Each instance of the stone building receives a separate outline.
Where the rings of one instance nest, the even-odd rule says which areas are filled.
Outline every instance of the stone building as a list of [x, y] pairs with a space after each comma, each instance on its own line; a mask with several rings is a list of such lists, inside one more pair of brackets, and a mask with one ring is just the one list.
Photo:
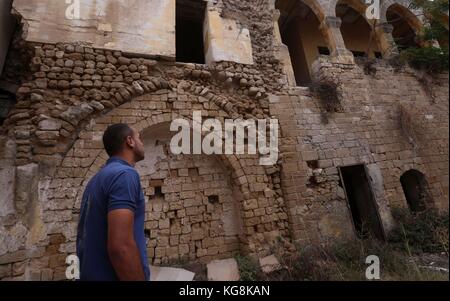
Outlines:
[[[149, 261], [155, 265], [167, 265], [179, 260], [207, 262], [241, 253], [269, 256], [271, 246], [280, 242], [289, 250], [295, 242], [302, 245], [373, 236], [384, 240], [395, 223], [390, 212], [395, 206], [418, 210], [424, 206], [448, 210], [448, 73], [428, 77], [407, 66], [394, 63], [399, 49], [417, 44], [415, 37], [426, 20], [403, 0], [381, 0], [380, 20], [367, 20], [365, 0], [88, 0], [72, 1], [30, 0], [1, 0], [0, 8], [0, 280], [65, 280], [66, 256], [75, 253], [76, 229], [82, 192], [88, 181], [107, 160], [101, 141], [103, 131], [112, 123], [125, 122], [140, 130], [145, 140], [147, 159], [138, 166], [147, 201], [146, 226]], [[168, 127], [175, 118], [192, 118], [192, 111], [201, 111], [203, 118], [230, 119], [277, 119], [279, 123], [279, 161], [273, 166], [260, 165], [259, 155], [173, 155], [167, 147], [173, 134]]]

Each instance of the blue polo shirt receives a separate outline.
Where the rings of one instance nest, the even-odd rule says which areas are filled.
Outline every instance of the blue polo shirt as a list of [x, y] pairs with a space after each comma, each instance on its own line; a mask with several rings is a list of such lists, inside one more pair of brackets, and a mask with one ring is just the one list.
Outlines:
[[108, 159], [106, 164], [89, 182], [84, 192], [81, 206], [80, 217], [77, 236], [77, 253], [80, 263], [80, 280], [85, 281], [116, 281], [118, 278], [109, 259], [107, 248], [107, 235], [108, 231], [107, 216], [109, 211], [120, 209], [128, 209], [134, 212], [134, 238], [140, 252], [142, 265], [146, 278], [150, 280], [150, 272], [147, 259], [146, 242], [144, 231], [145, 207], [145, 198], [141, 187], [139, 175], [135, 169], [125, 161], [116, 157]]

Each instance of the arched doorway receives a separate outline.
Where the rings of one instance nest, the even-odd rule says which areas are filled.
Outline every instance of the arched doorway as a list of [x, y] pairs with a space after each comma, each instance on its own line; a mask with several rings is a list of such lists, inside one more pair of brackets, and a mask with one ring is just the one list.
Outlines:
[[428, 191], [426, 179], [424, 174], [419, 171], [415, 170], [409, 170], [402, 175], [400, 179], [405, 196], [409, 207], [412, 212], [418, 212], [422, 211], [426, 209], [427, 205], [430, 201], [430, 196]]
[[351, 51], [355, 57], [381, 57], [378, 40], [374, 32], [364, 16], [363, 12], [365, 12], [365, 6], [358, 2], [353, 1], [341, 0], [336, 4], [336, 16], [342, 20], [341, 31], [343, 39], [347, 49]]
[[319, 55], [329, 55], [330, 51], [324, 38], [320, 30], [320, 22], [318, 17], [311, 7], [307, 5], [304, 1], [294, 0], [277, 0], [276, 7], [280, 12], [279, 27], [283, 43], [288, 47], [295, 76], [297, 86], [307, 86], [311, 81], [311, 65], [316, 60]]
[[407, 48], [416, 47], [420, 46], [417, 40], [417, 32], [421, 26], [420, 22], [414, 14], [406, 8], [401, 5], [397, 4], [393, 4], [387, 9], [386, 18], [387, 22], [393, 26], [393, 30], [392, 35], [397, 46], [400, 51]]
[[142, 185], [148, 200], [146, 211], [146, 222], [145, 226], [148, 242], [148, 256], [152, 263], [158, 265], [181, 260], [209, 260], [213, 258], [230, 257], [239, 250], [239, 237], [244, 233], [241, 215], [242, 195], [232, 179], [232, 172], [219, 157], [202, 155], [173, 155], [170, 151], [170, 140], [175, 133], [170, 131], [170, 123], [162, 123], [144, 130], [142, 135], [147, 158], [136, 166], [141, 176]]

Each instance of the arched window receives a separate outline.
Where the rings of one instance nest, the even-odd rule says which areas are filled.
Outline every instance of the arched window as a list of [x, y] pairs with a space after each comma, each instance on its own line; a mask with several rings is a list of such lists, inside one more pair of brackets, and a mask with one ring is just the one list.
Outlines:
[[393, 26], [393, 30], [392, 34], [395, 41], [399, 50], [412, 47], [418, 47], [420, 46], [417, 41], [417, 32], [420, 27], [420, 22], [416, 16], [410, 11], [406, 8], [398, 4], [393, 4], [388, 8], [386, 16], [387, 22]]
[[430, 202], [430, 196], [428, 190], [426, 179], [424, 174], [419, 171], [415, 170], [409, 170], [402, 175], [400, 179], [407, 202], [409, 207], [412, 212], [417, 212], [422, 211], [426, 208], [426, 204]]
[[336, 16], [342, 19], [341, 32], [347, 49], [351, 51], [355, 57], [379, 57], [380, 51], [377, 38], [373, 32], [371, 27], [364, 16], [366, 7], [358, 1], [342, 0], [336, 6]]
[[320, 23], [318, 18], [311, 8], [305, 2], [298, 0], [277, 0], [276, 7], [281, 13], [279, 21], [279, 26], [282, 39], [284, 44], [288, 47], [296, 80], [297, 86], [307, 86], [311, 81], [311, 65], [316, 60], [319, 55], [329, 55], [329, 49], [325, 40], [320, 30]]

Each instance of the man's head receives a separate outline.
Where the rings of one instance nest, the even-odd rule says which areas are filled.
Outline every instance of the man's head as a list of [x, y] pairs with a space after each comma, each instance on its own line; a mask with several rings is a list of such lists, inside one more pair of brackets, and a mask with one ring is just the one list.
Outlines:
[[108, 127], [103, 136], [103, 141], [104, 147], [106, 151], [110, 157], [117, 156], [123, 156], [135, 162], [141, 161], [145, 158], [145, 154], [143, 142], [141, 141], [139, 133], [135, 130], [126, 124], [115, 124]]

